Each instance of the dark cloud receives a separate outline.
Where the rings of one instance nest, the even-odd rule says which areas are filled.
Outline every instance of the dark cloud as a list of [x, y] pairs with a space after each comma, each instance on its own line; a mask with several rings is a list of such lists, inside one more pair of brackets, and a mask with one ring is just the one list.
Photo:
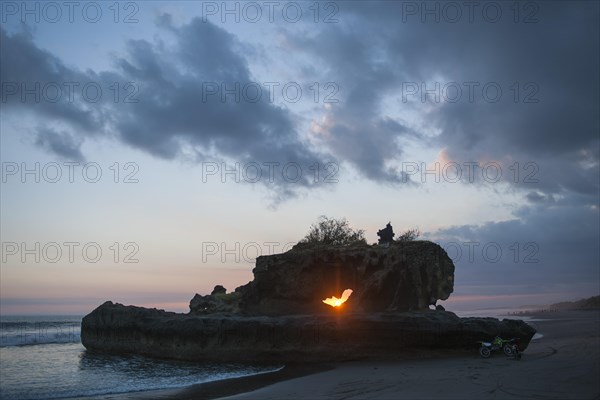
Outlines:
[[401, 176], [392, 168], [386, 165], [387, 161], [402, 157], [402, 150], [396, 141], [399, 137], [415, 135], [414, 131], [383, 111], [381, 102], [385, 95], [394, 90], [390, 83], [398, 80], [396, 67], [385, 59], [379, 57], [378, 37], [366, 35], [361, 30], [335, 24], [334, 28], [326, 29], [313, 36], [297, 36], [289, 38], [295, 49], [309, 53], [311, 57], [324, 61], [327, 66], [326, 71], [333, 71], [327, 75], [327, 79], [336, 83], [340, 90], [340, 102], [332, 106], [327, 118], [327, 127], [328, 135], [320, 137], [324, 144], [341, 159], [350, 163], [364, 176], [375, 181], [397, 183], [402, 182]]
[[[406, 15], [405, 2], [373, 2], [366, 8], [362, 2], [343, 2], [335, 24], [310, 25], [311, 30], [293, 30], [294, 34], [281, 29], [294, 57], [305, 55], [317, 65], [310, 70], [339, 85], [339, 103], [330, 104], [319, 137], [324, 151], [354, 165], [366, 178], [381, 182], [403, 183], [401, 172], [389, 166], [399, 161], [415, 161], [402, 145], [410, 141], [445, 150], [446, 159], [456, 162], [494, 160], [503, 166], [503, 180], [515, 188], [539, 192], [545, 196], [574, 192], [588, 195], [588, 204], [597, 204], [599, 170], [598, 73], [598, 3], [540, 2], [535, 24], [514, 23], [510, 8], [502, 6], [503, 16], [497, 24], [486, 21], [481, 15], [482, 2], [471, 23], [464, 9], [460, 23], [434, 22], [431, 15], [423, 23], [421, 15]], [[254, 103], [228, 96], [224, 102], [219, 94], [206, 96], [206, 82], [241, 86], [254, 81], [245, 57], [251, 49], [225, 30], [197, 18], [180, 27], [173, 25], [171, 16], [165, 13], [156, 19], [163, 38], [173, 39], [168, 46], [163, 41], [129, 40], [126, 54], [115, 59], [115, 70], [98, 73], [77, 71], [64, 65], [61, 60], [36, 46], [28, 33], [9, 35], [3, 30], [2, 82], [99, 82], [106, 92], [101, 101], [91, 104], [83, 99], [26, 105], [46, 116], [70, 123], [81, 137], [100, 133], [117, 137], [125, 143], [168, 160], [192, 152], [202, 161], [216, 154], [241, 161], [297, 162], [304, 166], [332, 156], [321, 156], [299, 139], [297, 118], [287, 109], [269, 103], [266, 88], [261, 99]], [[454, 81], [463, 91], [457, 103], [420, 101], [420, 93], [403, 102], [406, 84], [424, 84], [429, 88]], [[509, 172], [514, 163], [535, 165], [537, 182], [524, 182]], [[499, 102], [485, 101], [483, 85], [491, 83], [501, 88], [502, 96]], [[119, 103], [111, 102], [110, 85], [120, 81]], [[23, 106], [14, 95], [5, 106]], [[474, 85], [474, 99], [470, 102], [467, 84]], [[140, 101], [132, 104], [122, 102], [128, 95]], [[309, 181], [302, 180], [294, 185], [309, 186]], [[123, 87], [126, 82], [134, 82], [134, 86]], [[521, 170], [519, 178], [531, 171]]]
[[37, 133], [36, 144], [68, 160], [83, 161], [84, 157], [80, 148], [82, 143], [82, 139], [64, 131], [56, 131], [50, 128], [43, 127], [37, 129]]
[[81, 86], [96, 79], [92, 76], [76, 71], [64, 65], [62, 61], [48, 52], [37, 47], [30, 32], [24, 31], [10, 35], [0, 26], [0, 40], [2, 44], [2, 58], [0, 64], [0, 80], [2, 84], [2, 107], [8, 110], [15, 108], [25, 108], [46, 117], [66, 121], [76, 129], [88, 132], [94, 132], [100, 129], [102, 124], [99, 115], [99, 109], [95, 105], [81, 101]]
[[[410, 121], [414, 115], [421, 119], [427, 130], [440, 132], [436, 135], [422, 135], [420, 143], [446, 149], [446, 154], [451, 160], [462, 161], [496, 160], [501, 162], [506, 172], [515, 161], [536, 163], [539, 169], [537, 189], [551, 195], [567, 191], [588, 192], [595, 195], [598, 191], [599, 101], [599, 6], [597, 2], [537, 2], [536, 23], [515, 23], [513, 11], [507, 3], [500, 3], [503, 15], [498, 23], [487, 22], [481, 12], [486, 3], [481, 1], [471, 23], [464, 7], [460, 23], [447, 22], [442, 12], [439, 24], [433, 20], [434, 16], [410, 15], [406, 13], [405, 2], [371, 2], [367, 8], [363, 2], [344, 2], [341, 7], [340, 24], [332, 24], [311, 37], [290, 35], [295, 48], [319, 59], [325, 66], [329, 78], [338, 82], [345, 99], [330, 111], [330, 136], [327, 142], [341, 158], [351, 161], [370, 179], [389, 179], [383, 160], [414, 160], [397, 146], [398, 139], [406, 139], [405, 132], [382, 131], [376, 122], [391, 110], [395, 117]], [[444, 100], [442, 86], [455, 81], [463, 93], [455, 103]], [[421, 102], [421, 84], [432, 90], [437, 81], [441, 100], [438, 104], [432, 96], [425, 102]], [[417, 84], [420, 92], [402, 102], [403, 85]], [[362, 149], [349, 151], [343, 146], [338, 146], [343, 137], [349, 138]], [[502, 90], [500, 101], [493, 102], [496, 86]], [[523, 187], [521, 180], [504, 179], [516, 187]], [[386, 95], [397, 100], [382, 107]], [[474, 96], [470, 101], [468, 84], [473, 86]], [[427, 7], [443, 7], [443, 2], [434, 2]], [[421, 9], [426, 3], [412, 3]]]
[[531, 202], [532, 203], [554, 203], [555, 201], [554, 197], [551, 195], [545, 196], [537, 192], [528, 192], [526, 196], [527, 200]]
[[[272, 173], [266, 163], [274, 163], [280, 166], [291, 164], [298, 166], [303, 175], [297, 178], [295, 173], [274, 175], [274, 181], [261, 179], [275, 189], [275, 199], [284, 199], [295, 194], [299, 188], [320, 185], [309, 173], [310, 166], [335, 160], [325, 154], [315, 152], [299, 139], [294, 114], [270, 102], [267, 88], [261, 88], [262, 96], [254, 102], [252, 95], [236, 98], [232, 95], [222, 99], [221, 89], [255, 85], [247, 64], [239, 50], [242, 46], [233, 35], [210, 23], [195, 19], [181, 27], [172, 26], [168, 15], [158, 19], [165, 35], [172, 35], [176, 45], [168, 48], [160, 41], [133, 40], [128, 42], [126, 56], [114, 58], [115, 70], [96, 73], [92, 71], [80, 72], [67, 67], [58, 58], [36, 46], [30, 35], [21, 33], [10, 35], [2, 30], [3, 55], [2, 62], [2, 82], [40, 82], [43, 87], [48, 82], [78, 82], [81, 86], [90, 81], [103, 90], [103, 97], [93, 102], [77, 91], [74, 99], [61, 98], [58, 102], [22, 102], [18, 96], [10, 96], [6, 104], [11, 107], [40, 112], [54, 122], [66, 124], [72, 128], [71, 134], [44, 129], [37, 131], [37, 144], [64, 157], [82, 158], [79, 148], [84, 137], [98, 134], [116, 137], [127, 144], [162, 158], [169, 159], [192, 154], [197, 162], [227, 159], [242, 163], [256, 163], [263, 168], [262, 175], [268, 177]], [[114, 89], [116, 81], [119, 86], [118, 94]], [[208, 89], [220, 91], [214, 95]]]
[[587, 291], [580, 296], [597, 294], [599, 278], [600, 252], [598, 245], [600, 240], [598, 207], [581, 207], [554, 203], [548, 207], [524, 208], [517, 213], [517, 218], [507, 221], [486, 223], [482, 225], [464, 225], [442, 229], [427, 236], [446, 249], [456, 264], [456, 281], [458, 286], [471, 287], [481, 286], [481, 292], [472, 294], [489, 295], [498, 293], [485, 293], [493, 286], [500, 292], [517, 294], [559, 292], [564, 287], [585, 287]]

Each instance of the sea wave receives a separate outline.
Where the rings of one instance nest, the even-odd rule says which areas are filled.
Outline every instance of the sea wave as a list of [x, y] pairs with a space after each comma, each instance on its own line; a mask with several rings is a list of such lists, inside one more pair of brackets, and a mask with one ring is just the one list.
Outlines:
[[69, 321], [24, 321], [22, 322], [4, 322], [0, 323], [0, 347], [15, 346], [25, 346], [56, 343], [80, 343], [80, 324]]
[[179, 388], [201, 383], [276, 371], [282, 368], [282, 365], [260, 366], [234, 364], [189, 362], [185, 361], [152, 359], [133, 355], [117, 355], [89, 352], [79, 343], [72, 344], [46, 344], [37, 346], [7, 347], [1, 349], [2, 359], [2, 384], [0, 384], [0, 398], [4, 400], [55, 399], [90, 397], [110, 398], [114, 395], [173, 388]]

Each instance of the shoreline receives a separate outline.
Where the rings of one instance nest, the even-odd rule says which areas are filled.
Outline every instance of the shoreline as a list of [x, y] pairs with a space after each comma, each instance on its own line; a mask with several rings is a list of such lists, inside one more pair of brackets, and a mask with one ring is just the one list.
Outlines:
[[319, 364], [289, 364], [276, 371], [259, 373], [252, 375], [200, 383], [184, 387], [178, 388], [161, 389], [93, 396], [79, 397], [77, 399], [113, 400], [131, 399], [138, 400], [149, 399], [172, 400], [196, 400], [200, 399], [207, 400], [220, 398], [250, 392], [280, 382], [302, 377], [309, 375], [327, 371], [334, 369], [333, 365]]
[[278, 371], [243, 377], [203, 383], [177, 389], [167, 389], [89, 397], [95, 399], [168, 399], [172, 400], [195, 399], [228, 399], [232, 400], [298, 398], [324, 399], [361, 398], [385, 399], [402, 398], [440, 399], [475, 398], [538, 398], [543, 399], [600, 398], [600, 384], [596, 381], [600, 368], [600, 310], [592, 311], [557, 311], [550, 319], [548, 313], [528, 315], [535, 318], [527, 322], [537, 329], [541, 337], [531, 342], [520, 361], [507, 358], [498, 353], [485, 360], [474, 352], [454, 351], [401, 354], [383, 359], [358, 360], [331, 364], [291, 364]]
[[469, 353], [463, 350], [433, 350], [425, 353], [416, 351], [384, 358], [360, 359], [352, 361], [338, 362], [330, 364], [320, 363], [307, 363], [289, 364], [276, 371], [259, 373], [252, 375], [200, 383], [180, 388], [171, 388], [81, 397], [76, 399], [113, 400], [121, 400], [125, 399], [142, 400], [156, 399], [163, 400], [204, 400], [221, 399], [243, 395], [268, 387], [272, 385], [323, 373], [332, 372], [344, 366], [356, 364], [360, 365], [432, 362], [468, 356]]

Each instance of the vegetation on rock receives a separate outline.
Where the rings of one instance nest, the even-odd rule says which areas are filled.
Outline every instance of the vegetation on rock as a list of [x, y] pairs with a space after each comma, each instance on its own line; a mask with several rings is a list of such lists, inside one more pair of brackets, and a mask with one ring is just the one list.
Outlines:
[[360, 229], [352, 229], [345, 218], [340, 219], [330, 218], [324, 215], [318, 218], [317, 223], [313, 224], [307, 234], [299, 243], [304, 244], [344, 245], [360, 243], [366, 243], [364, 235], [364, 230]]
[[412, 241], [417, 239], [420, 235], [421, 234], [418, 228], [413, 228], [415, 229], [410, 229], [406, 231], [397, 238], [396, 240], [400, 242]]

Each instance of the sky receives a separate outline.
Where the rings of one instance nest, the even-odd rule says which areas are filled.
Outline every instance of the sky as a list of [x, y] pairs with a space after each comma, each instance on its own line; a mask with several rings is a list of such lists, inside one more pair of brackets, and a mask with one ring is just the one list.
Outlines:
[[256, 255], [284, 252], [304, 236], [321, 215], [347, 219], [353, 228], [364, 229], [369, 244], [377, 241], [376, 232], [390, 220], [397, 234], [418, 227], [422, 238], [438, 242], [455, 262], [455, 290], [445, 305], [452, 310], [544, 304], [600, 294], [599, 137], [599, 3], [584, 1], [504, 2], [319, 1], [303, 2], [157, 2], [5, 2], [1, 3], [0, 51], [1, 109], [1, 230], [0, 309], [1, 314], [86, 314], [105, 300], [185, 312], [194, 293], [207, 294], [218, 283], [231, 290], [250, 281]]

